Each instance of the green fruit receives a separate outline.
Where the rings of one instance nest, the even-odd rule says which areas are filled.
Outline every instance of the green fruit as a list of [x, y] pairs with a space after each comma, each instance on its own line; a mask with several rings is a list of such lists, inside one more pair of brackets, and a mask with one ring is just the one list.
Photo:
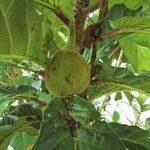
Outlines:
[[50, 61], [47, 68], [45, 72], [45, 82], [46, 86], [50, 93], [57, 97], [67, 97], [72, 95], [81, 93], [82, 92], [86, 89], [89, 84], [90, 80], [90, 68], [88, 65], [79, 53], [72, 51], [58, 51]]

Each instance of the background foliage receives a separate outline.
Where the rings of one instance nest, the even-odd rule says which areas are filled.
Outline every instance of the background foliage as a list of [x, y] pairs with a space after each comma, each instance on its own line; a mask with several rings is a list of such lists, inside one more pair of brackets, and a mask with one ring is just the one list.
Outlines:
[[[106, 1], [100, 0], [103, 5], [99, 9], [98, 0], [78, 0], [76, 1], [68, 0], [0, 0], [0, 149], [7, 150], [10, 146], [15, 150], [48, 150], [61, 150], [65, 148], [67, 150], [124, 150], [150, 150], [150, 121], [149, 117], [150, 105], [149, 99], [150, 91], [150, 8], [150, 0], [110, 0]], [[81, 49], [81, 53], [87, 62], [91, 64], [91, 83], [85, 92], [79, 95], [70, 97], [64, 100], [55, 97], [49, 93], [45, 87], [44, 80], [44, 72], [49, 59], [53, 56], [55, 52], [60, 50], [66, 45], [69, 35], [69, 22], [73, 14], [73, 10], [83, 13], [76, 14], [77, 20], [77, 37], [80, 42], [82, 36], [83, 42]], [[123, 114], [130, 110], [134, 118], [129, 118]], [[82, 21], [85, 23], [83, 31], [84, 34], [80, 35], [82, 27]]]

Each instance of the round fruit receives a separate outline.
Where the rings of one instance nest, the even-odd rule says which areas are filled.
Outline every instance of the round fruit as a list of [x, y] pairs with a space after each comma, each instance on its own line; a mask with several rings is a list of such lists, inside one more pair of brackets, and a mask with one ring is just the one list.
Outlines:
[[58, 51], [50, 61], [47, 68], [45, 72], [45, 83], [47, 88], [54, 96], [59, 97], [65, 97], [80, 93], [86, 89], [89, 84], [90, 80], [90, 68], [89, 66], [82, 57], [79, 53], [71, 51]]

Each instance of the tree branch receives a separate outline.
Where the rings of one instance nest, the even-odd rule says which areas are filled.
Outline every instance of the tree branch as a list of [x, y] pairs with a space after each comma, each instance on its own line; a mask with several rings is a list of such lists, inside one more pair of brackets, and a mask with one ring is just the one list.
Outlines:
[[108, 0], [100, 0], [99, 3], [100, 10], [101, 18], [102, 19], [106, 17], [108, 13]]
[[119, 45], [109, 54], [108, 59], [109, 59], [120, 49], [120, 45]]
[[76, 0], [75, 9], [75, 24], [76, 38], [76, 42], [77, 46], [81, 49], [82, 47], [83, 37], [83, 33], [86, 19], [87, 15], [83, 12], [83, 10], [85, 7], [85, 5], [84, 0]]
[[70, 21], [64, 14], [61, 9], [57, 6], [55, 6], [49, 2], [50, 3], [40, 0], [34, 0], [34, 2], [47, 8], [53, 12], [60, 20], [62, 20], [63, 23], [67, 26], [69, 26]]
[[[100, 35], [102, 34], [98, 32], [101, 32], [103, 23], [104, 23], [107, 18], [108, 14], [108, 0], [99, 0], [95, 5], [96, 9], [98, 6], [99, 10], [99, 18], [97, 23], [89, 26], [85, 31], [84, 29], [84, 36], [83, 43], [83, 47], [88, 47], [89, 49], [92, 45], [93, 40], [92, 42], [93, 39], [95, 43], [96, 41], [95, 39], [99, 33]], [[101, 30], [98, 30], [99, 29]]]

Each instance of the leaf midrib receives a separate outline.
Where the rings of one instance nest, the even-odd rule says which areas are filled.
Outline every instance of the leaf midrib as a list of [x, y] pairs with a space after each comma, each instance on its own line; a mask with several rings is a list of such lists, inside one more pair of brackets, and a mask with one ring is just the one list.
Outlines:
[[5, 23], [7, 30], [10, 42], [9, 55], [11, 53], [12, 49], [12, 40], [11, 31], [7, 21], [4, 13], [1, 7], [0, 6], [0, 10]]

